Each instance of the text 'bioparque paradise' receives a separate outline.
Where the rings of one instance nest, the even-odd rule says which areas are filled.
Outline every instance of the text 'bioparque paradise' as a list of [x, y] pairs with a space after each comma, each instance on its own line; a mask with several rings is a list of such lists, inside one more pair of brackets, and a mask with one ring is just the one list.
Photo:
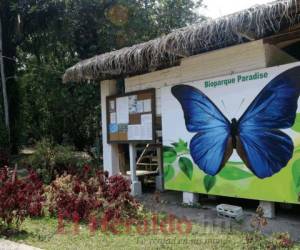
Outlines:
[[256, 72], [252, 74], [240, 74], [232, 78], [229, 78], [211, 81], [209, 80], [205, 81], [204, 84], [205, 88], [214, 88], [239, 83], [256, 80], [267, 78], [268, 78], [268, 73], [266, 72]]

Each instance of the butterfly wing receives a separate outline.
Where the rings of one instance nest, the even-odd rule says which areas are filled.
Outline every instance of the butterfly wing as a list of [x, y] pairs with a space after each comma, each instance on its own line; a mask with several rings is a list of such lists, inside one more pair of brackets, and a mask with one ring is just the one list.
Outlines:
[[257, 177], [264, 178], [271, 176], [285, 167], [292, 156], [294, 147], [291, 138], [286, 134], [278, 129], [290, 128], [295, 122], [298, 100], [300, 92], [300, 66], [289, 69], [280, 74], [268, 83], [250, 105], [238, 122], [239, 130], [239, 141], [241, 150], [244, 155], [246, 165], [252, 170]]
[[221, 112], [206, 95], [199, 90], [191, 86], [185, 85], [179, 85], [172, 87], [172, 93], [181, 105], [184, 113], [186, 127], [188, 131], [197, 133], [192, 139], [190, 143], [190, 153], [195, 163], [206, 173], [210, 175], [214, 175], [218, 173], [229, 157], [232, 152], [232, 147], [230, 131], [230, 122], [225, 118]]

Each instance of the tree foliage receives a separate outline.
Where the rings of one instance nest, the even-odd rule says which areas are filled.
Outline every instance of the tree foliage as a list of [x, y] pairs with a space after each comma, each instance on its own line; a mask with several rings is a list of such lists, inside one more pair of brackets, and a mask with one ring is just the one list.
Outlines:
[[172, 30], [203, 19], [193, 11], [201, 5], [203, 1], [181, 0], [41, 0], [2, 0], [0, 4], [0, 11], [4, 25], [4, 55], [16, 60], [16, 62], [5, 62], [6, 74], [12, 76], [9, 83], [9, 99], [11, 110], [13, 144], [26, 143], [46, 137], [58, 143], [66, 142], [74, 145], [80, 149], [92, 145], [99, 133], [100, 115], [100, 95], [99, 84], [73, 83], [63, 85], [61, 78], [65, 69], [82, 59], [154, 38]]

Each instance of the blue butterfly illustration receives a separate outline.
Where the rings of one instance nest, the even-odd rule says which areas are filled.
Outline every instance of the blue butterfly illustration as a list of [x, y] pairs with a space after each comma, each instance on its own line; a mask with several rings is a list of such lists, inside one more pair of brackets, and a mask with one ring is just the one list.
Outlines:
[[285, 166], [292, 157], [294, 149], [293, 143], [290, 137], [279, 129], [291, 128], [295, 121], [300, 91], [300, 65], [285, 71], [280, 74], [268, 83], [256, 97], [243, 114], [238, 120], [234, 118], [231, 122], [227, 119], [213, 102], [200, 90], [188, 85], [179, 85], [172, 87], [171, 92], [179, 102], [183, 109], [186, 127], [189, 132], [196, 133], [190, 143], [190, 152], [193, 159], [200, 169], [210, 175], [216, 175], [223, 167], [235, 149], [245, 164], [257, 177], [262, 178], [270, 177], [281, 170]]

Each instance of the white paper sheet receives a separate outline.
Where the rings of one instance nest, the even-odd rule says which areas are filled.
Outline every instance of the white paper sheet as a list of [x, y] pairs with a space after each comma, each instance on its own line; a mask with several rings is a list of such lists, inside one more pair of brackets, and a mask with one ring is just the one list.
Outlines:
[[141, 140], [141, 125], [128, 125], [128, 140]]
[[137, 101], [137, 113], [143, 113], [144, 111], [144, 106], [143, 108], [144, 104], [144, 103], [141, 99], [141, 101]]
[[115, 103], [112, 99], [110, 102], [110, 111], [115, 111]]
[[148, 123], [146, 124], [141, 125], [141, 138], [139, 139], [144, 140], [151, 140], [152, 138], [152, 128], [151, 124]]
[[132, 114], [137, 113], [137, 96], [135, 95], [130, 96], [128, 97], [129, 101], [129, 113]]
[[116, 99], [116, 104], [117, 122], [119, 124], [128, 124], [129, 122], [129, 112], [128, 97], [121, 97]]
[[117, 123], [116, 113], [110, 113], [110, 123]]
[[146, 124], [150, 124], [151, 126], [152, 122], [152, 114], [145, 114], [141, 115], [141, 124], [144, 124], [142, 125]]
[[143, 104], [144, 112], [151, 112], [151, 99], [147, 99], [143, 101]]

